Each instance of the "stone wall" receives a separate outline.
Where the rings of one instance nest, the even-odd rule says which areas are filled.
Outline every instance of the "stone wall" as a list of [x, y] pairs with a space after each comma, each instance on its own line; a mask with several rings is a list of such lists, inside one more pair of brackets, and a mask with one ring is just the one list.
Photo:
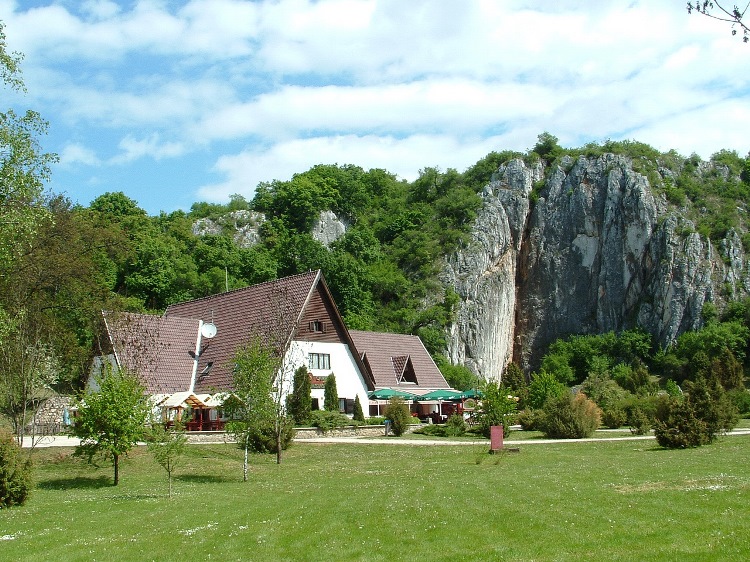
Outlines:
[[[303, 441], [307, 439], [311, 439], [323, 437], [376, 437], [385, 435], [385, 425], [364, 425], [362, 426], [351, 426], [339, 428], [324, 432], [318, 428], [296, 428], [295, 440]], [[225, 432], [187, 432], [188, 442], [193, 444], [204, 443], [233, 443], [234, 439], [231, 435]], [[405, 433], [412, 433], [420, 425], [410, 425]]]
[[[66, 432], [66, 427], [63, 422], [65, 409], [69, 410], [73, 402], [73, 398], [68, 396], [55, 396], [44, 401], [37, 412], [33, 424], [34, 434], [39, 435], [54, 435]], [[30, 424], [24, 429], [27, 434], [32, 434], [32, 424]]]

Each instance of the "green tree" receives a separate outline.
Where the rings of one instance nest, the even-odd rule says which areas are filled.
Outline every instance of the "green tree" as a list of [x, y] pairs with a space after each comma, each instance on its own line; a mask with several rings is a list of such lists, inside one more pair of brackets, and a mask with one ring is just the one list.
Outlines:
[[358, 394], [355, 398], [353, 413], [353, 420], [357, 421], [364, 422], [365, 420], [364, 414], [360, 399]]
[[338, 412], [340, 409], [339, 404], [339, 400], [335, 376], [334, 373], [330, 373], [326, 378], [324, 389], [324, 409], [327, 411], [333, 411]]
[[562, 147], [558, 143], [559, 139], [546, 131], [538, 136], [537, 142], [533, 148], [532, 151], [537, 154], [543, 159], [552, 162], [557, 158], [562, 155], [563, 151]]
[[243, 472], [243, 480], [247, 481], [249, 451], [265, 452], [267, 448], [267, 436], [271, 438], [275, 448], [277, 463], [281, 463], [283, 449], [288, 443], [287, 438], [293, 423], [286, 415], [281, 400], [283, 393], [283, 378], [281, 358], [274, 345], [265, 342], [256, 336], [238, 350], [234, 357], [233, 386], [237, 405], [227, 409], [232, 421], [227, 424], [227, 429], [235, 438], [244, 451]]
[[172, 496], [172, 486], [174, 470], [179, 466], [184, 457], [183, 456], [187, 442], [187, 437], [184, 431], [178, 427], [171, 431], [165, 428], [164, 424], [157, 420], [149, 430], [147, 434], [147, 448], [159, 465], [167, 472], [168, 484], [168, 492], [170, 499]]
[[288, 406], [289, 412], [297, 426], [306, 425], [309, 421], [311, 410], [311, 384], [310, 375], [306, 366], [302, 365], [294, 372], [293, 389], [289, 397]]
[[91, 463], [96, 455], [112, 460], [114, 469], [114, 485], [119, 485], [119, 462], [122, 455], [126, 454], [144, 437], [145, 427], [150, 411], [148, 400], [137, 377], [124, 371], [108, 370], [94, 380], [99, 389], [84, 394], [78, 402], [78, 416], [73, 427], [72, 434], [81, 440], [75, 451], [76, 456], [85, 456]]
[[5, 319], [7, 334], [0, 348], [0, 412], [10, 421], [19, 446], [23, 446], [25, 427], [33, 420], [37, 410], [44, 400], [54, 393], [52, 388], [58, 381], [58, 364], [52, 348], [43, 338], [40, 325], [23, 310], [14, 317]]
[[[50, 178], [50, 165], [58, 160], [56, 155], [43, 152], [38, 139], [47, 133], [47, 124], [38, 113], [30, 110], [21, 116], [11, 109], [0, 114], [0, 271], [12, 271], [15, 260], [29, 248], [40, 224], [49, 217], [44, 205], [44, 182]], [[8, 52], [4, 30], [5, 24], [0, 21], [0, 77], [5, 87], [18, 91], [25, 91], [20, 68], [22, 54], [15, 52]]]
[[451, 387], [458, 390], [465, 391], [479, 388], [480, 384], [480, 378], [464, 365], [453, 365], [442, 355], [436, 356], [436, 364], [446, 380]]
[[489, 438], [492, 426], [502, 425], [504, 437], [510, 433], [510, 426], [516, 421], [517, 415], [517, 402], [515, 397], [511, 395], [510, 390], [501, 383], [498, 384], [488, 380], [482, 389], [483, 394], [478, 407], [475, 413], [480, 429], [485, 437]]
[[548, 399], [563, 396], [569, 393], [568, 388], [558, 381], [556, 377], [543, 370], [536, 374], [533, 374], [529, 385], [527, 403], [530, 408], [535, 409], [542, 408]]

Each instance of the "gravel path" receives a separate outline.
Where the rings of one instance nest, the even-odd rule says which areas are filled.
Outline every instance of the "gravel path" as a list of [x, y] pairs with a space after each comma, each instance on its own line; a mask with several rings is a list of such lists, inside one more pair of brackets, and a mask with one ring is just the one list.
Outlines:
[[[476, 441], [439, 440], [387, 437], [368, 438], [364, 437], [315, 437], [317, 438], [299, 439], [294, 441], [298, 443], [317, 443], [322, 444], [339, 443], [362, 444], [397, 445], [426, 446], [480, 446], [485, 447], [489, 445], [489, 441]], [[504, 441], [504, 445], [515, 447], [528, 445], [545, 444], [575, 443], [597, 441], [631, 441], [654, 440], [654, 435], [636, 436], [624, 435], [620, 437], [591, 438], [579, 439], [530, 439], [518, 440], [508, 439]], [[66, 436], [48, 436], [40, 439], [36, 447], [73, 447], [79, 444], [79, 439]], [[731, 431], [726, 435], [733, 436], [750, 435], [750, 428], [743, 428]], [[28, 436], [24, 441], [24, 448], [31, 448], [31, 440]], [[214, 442], [196, 443], [197, 444], [223, 444], [224, 440]], [[614, 430], [623, 433], [628, 433], [628, 430]], [[610, 430], [599, 430], [603, 432], [610, 432]]]

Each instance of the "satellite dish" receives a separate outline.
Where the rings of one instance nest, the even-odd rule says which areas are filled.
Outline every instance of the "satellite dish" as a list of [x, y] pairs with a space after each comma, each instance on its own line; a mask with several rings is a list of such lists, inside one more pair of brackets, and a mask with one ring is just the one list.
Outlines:
[[206, 338], [209, 339], [213, 338], [217, 333], [217, 329], [214, 323], [204, 323], [201, 328], [201, 335]]

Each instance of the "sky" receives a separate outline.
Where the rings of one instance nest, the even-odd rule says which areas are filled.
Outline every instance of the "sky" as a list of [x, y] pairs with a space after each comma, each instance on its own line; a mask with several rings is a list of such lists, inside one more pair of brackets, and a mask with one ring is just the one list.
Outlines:
[[578, 147], [588, 142], [628, 139], [705, 158], [722, 149], [736, 150], [743, 158], [750, 150], [750, 45], [731, 35], [731, 25], [686, 12], [684, 0], [608, 1], [539, 0], [0, 0], [0, 19], [5, 25], [7, 50], [23, 53], [22, 70], [27, 92], [22, 95], [3, 88], [0, 111], [34, 109], [49, 122], [49, 133], [40, 140], [43, 150], [60, 155], [47, 188], [85, 206], [102, 193], [123, 191], [151, 215], [189, 208], [197, 201], [225, 203], [233, 193], [251, 199], [259, 182], [285, 181], [317, 164], [354, 164], [366, 169], [382, 168], [410, 182], [426, 167], [463, 171], [494, 150], [528, 151], [543, 131], [556, 135], [563, 147]]

